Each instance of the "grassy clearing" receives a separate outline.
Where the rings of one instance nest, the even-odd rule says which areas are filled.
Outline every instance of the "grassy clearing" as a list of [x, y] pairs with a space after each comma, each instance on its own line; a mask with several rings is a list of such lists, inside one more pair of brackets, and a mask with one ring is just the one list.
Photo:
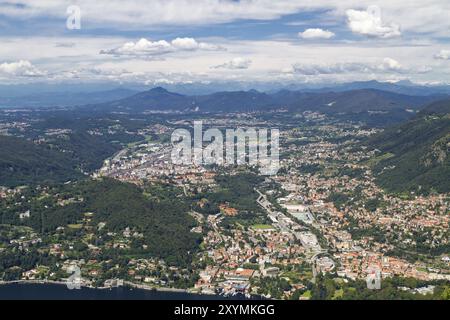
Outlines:
[[379, 163], [385, 160], [387, 160], [395, 156], [393, 153], [385, 153], [381, 155], [370, 159], [370, 160], [367, 161], [367, 165], [371, 167], [373, 167], [377, 165]]
[[77, 230], [78, 230], [82, 228], [82, 224], [70, 224], [66, 226], [70, 229]]
[[270, 230], [275, 228], [271, 225], [263, 224], [256, 224], [251, 227], [251, 228], [255, 230]]

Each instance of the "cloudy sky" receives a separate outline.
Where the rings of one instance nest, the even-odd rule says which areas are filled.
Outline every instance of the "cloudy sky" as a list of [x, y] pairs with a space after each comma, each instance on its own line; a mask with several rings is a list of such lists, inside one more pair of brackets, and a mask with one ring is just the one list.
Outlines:
[[133, 82], [151, 84], [229, 81], [308, 83], [341, 82], [377, 79], [381, 81], [409, 80], [419, 83], [450, 83], [450, 1], [446, 0], [245, 0], [71, 0], [0, 0], [0, 83], [59, 82], [90, 82], [109, 81], [119, 83]]

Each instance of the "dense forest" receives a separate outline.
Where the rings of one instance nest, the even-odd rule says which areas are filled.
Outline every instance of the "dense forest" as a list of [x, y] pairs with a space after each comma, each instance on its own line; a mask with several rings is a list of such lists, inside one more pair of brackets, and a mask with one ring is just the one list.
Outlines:
[[[18, 225], [22, 224], [30, 227], [43, 234], [53, 234], [58, 227], [66, 227], [70, 225], [82, 224], [86, 213], [92, 213], [92, 227], [96, 228], [101, 223], [105, 223], [104, 232], [114, 232], [120, 234], [128, 227], [133, 233], [143, 233], [143, 239], [137, 239], [136, 253], [156, 257], [163, 258], [167, 263], [175, 265], [185, 265], [189, 263], [191, 258], [201, 241], [200, 236], [189, 231], [195, 226], [195, 220], [188, 215], [189, 205], [176, 197], [167, 195], [167, 199], [154, 200], [151, 194], [144, 194], [142, 189], [137, 186], [110, 179], [88, 180], [59, 187], [50, 192], [50, 196], [43, 198], [35, 198], [29, 203], [23, 204], [22, 210], [31, 210], [30, 218], [22, 222], [18, 217], [17, 208], [7, 209], [11, 205], [5, 202], [1, 210], [2, 214], [1, 218], [2, 224]], [[82, 199], [82, 201], [73, 201], [63, 206], [56, 204], [56, 198], [60, 201], [66, 199]], [[147, 245], [148, 249], [142, 251], [142, 245]]]
[[0, 135], [0, 185], [5, 186], [12, 187], [37, 183], [42, 184], [65, 182], [72, 179], [83, 177], [81, 171], [77, 169], [77, 162], [67, 154], [53, 150], [46, 146], [37, 145], [27, 140], [13, 137]]
[[249, 212], [259, 211], [259, 207], [256, 201], [258, 197], [255, 187], [264, 180], [263, 178], [253, 173], [242, 173], [234, 175], [220, 175], [215, 178], [218, 188], [212, 192], [201, 193], [196, 195], [197, 200], [206, 199], [209, 201], [203, 206], [194, 208], [198, 211], [207, 214], [217, 214], [219, 211], [219, 205], [226, 204], [240, 211]]
[[398, 277], [383, 279], [380, 290], [369, 290], [365, 281], [361, 280], [345, 282], [335, 280], [330, 275], [324, 276], [319, 274], [315, 284], [311, 286], [312, 299], [317, 300], [420, 300], [439, 299], [448, 300], [450, 297], [450, 288], [445, 281], [436, 281], [435, 285], [436, 287], [433, 294], [425, 295], [415, 294], [409, 291], [403, 291], [398, 288], [403, 287], [413, 289], [429, 285], [429, 283], [412, 278], [400, 278]]
[[56, 139], [50, 143], [59, 149], [63, 151], [69, 155], [73, 161], [80, 165], [83, 171], [91, 172], [101, 167], [105, 159], [111, 156], [122, 148], [119, 143], [111, 143], [109, 138], [102, 136], [97, 136], [82, 132], [77, 132], [71, 134], [64, 138]]
[[139, 119], [131, 120], [117, 114], [113, 117], [103, 114], [79, 113], [54, 111], [43, 114], [36, 112], [29, 114], [24, 111], [24, 113], [2, 115], [4, 121], [11, 122], [21, 122], [29, 118], [35, 119], [28, 127], [20, 129], [12, 128], [8, 130], [8, 136], [0, 134], [0, 186], [13, 187], [23, 185], [43, 185], [79, 179], [85, 173], [91, 173], [101, 167], [104, 160], [110, 157], [130, 143], [142, 141], [146, 138], [136, 133], [137, 130], [151, 123], [153, 119], [145, 120]]
[[[34, 140], [44, 137], [47, 144], [55, 149], [68, 154], [80, 167], [83, 171], [90, 172], [101, 167], [103, 161], [121, 149], [129, 143], [144, 140], [145, 137], [135, 134], [131, 134], [129, 130], [134, 131], [148, 123], [145, 121], [133, 121], [120, 116], [111, 117], [103, 114], [79, 113], [69, 112], [66, 114], [55, 112], [46, 116], [40, 121], [32, 125], [31, 129], [24, 133], [26, 137]], [[58, 130], [62, 128], [65, 129], [65, 133], [48, 136], [48, 130]]]

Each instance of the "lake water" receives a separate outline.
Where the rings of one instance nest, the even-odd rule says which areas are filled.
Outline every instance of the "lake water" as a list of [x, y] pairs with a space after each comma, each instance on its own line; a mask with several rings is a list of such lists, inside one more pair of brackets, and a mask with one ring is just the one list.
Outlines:
[[[88, 300], [223, 300], [225, 297], [172, 292], [164, 292], [125, 288], [124, 287], [105, 290], [83, 288], [80, 290], [69, 290], [64, 285], [46, 284], [9, 284], [5, 285], [0, 285], [0, 300]], [[234, 297], [234, 299], [244, 299], [244, 297]]]

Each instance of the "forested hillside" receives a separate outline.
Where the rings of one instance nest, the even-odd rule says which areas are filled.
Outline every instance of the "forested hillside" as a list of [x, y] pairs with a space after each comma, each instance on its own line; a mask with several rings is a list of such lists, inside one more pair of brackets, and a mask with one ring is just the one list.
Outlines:
[[77, 169], [77, 164], [69, 155], [50, 149], [45, 146], [41, 146], [24, 139], [0, 135], [0, 186], [5, 186], [12, 187], [21, 185], [36, 184], [42, 184], [64, 182], [76, 178], [82, 177], [81, 171]]
[[[189, 215], [189, 203], [177, 198], [175, 194], [170, 190], [162, 188], [158, 189], [159, 194], [153, 194], [148, 189], [144, 195], [143, 189], [131, 184], [124, 183], [110, 179], [101, 180], [86, 180], [66, 185], [56, 186], [48, 191], [45, 196], [36, 194], [31, 202], [23, 203], [18, 206], [13, 205], [19, 199], [12, 199], [0, 205], [0, 215], [2, 224], [31, 227], [37, 232], [43, 235], [52, 235], [61, 227], [69, 231], [76, 232], [76, 239], [89, 239], [93, 241], [82, 241], [86, 244], [93, 242], [98, 244], [110, 238], [107, 233], [112, 232], [121, 236], [126, 229], [130, 230], [132, 243], [127, 252], [136, 256], [163, 258], [168, 264], [179, 265], [187, 265], [190, 261], [201, 240], [200, 235], [189, 232], [196, 224], [195, 220]], [[18, 212], [24, 212], [30, 210], [30, 217], [25, 220], [19, 218]], [[142, 236], [132, 236], [136, 234], [142, 234]], [[167, 198], [163, 199], [165, 192]]]
[[404, 191], [418, 191], [427, 193], [431, 191], [444, 192], [450, 192], [450, 99], [429, 105], [412, 120], [402, 125], [391, 128], [369, 140], [368, 145], [381, 151], [377, 159], [373, 159], [374, 168], [378, 175], [378, 181], [380, 185], [391, 191], [399, 192]]

